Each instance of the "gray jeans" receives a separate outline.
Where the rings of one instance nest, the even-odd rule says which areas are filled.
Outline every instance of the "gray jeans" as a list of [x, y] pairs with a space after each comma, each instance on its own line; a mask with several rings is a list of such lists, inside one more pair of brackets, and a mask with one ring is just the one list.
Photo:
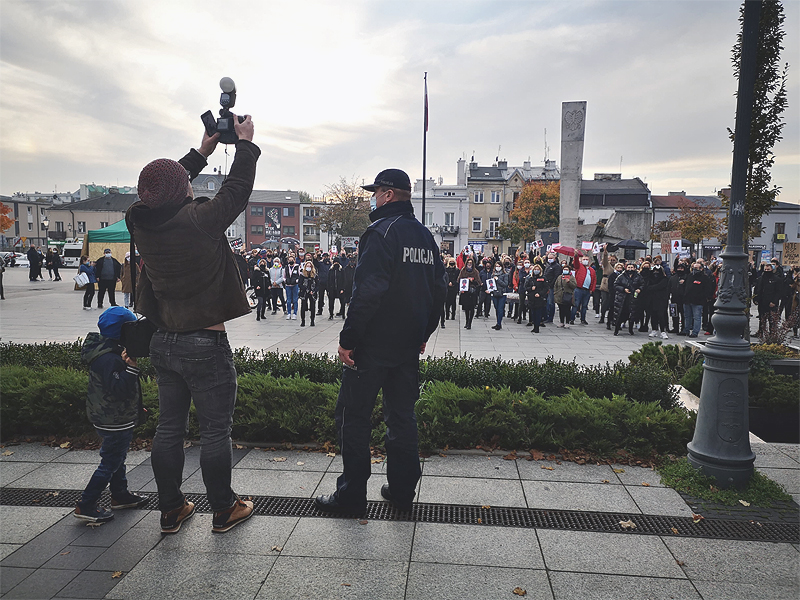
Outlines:
[[237, 382], [231, 349], [225, 332], [201, 330], [185, 333], [156, 332], [150, 345], [150, 359], [156, 371], [159, 394], [159, 419], [153, 443], [151, 460], [159, 495], [159, 510], [166, 512], [181, 506], [184, 500], [181, 485], [185, 458], [183, 444], [187, 431], [190, 406], [193, 400], [200, 429], [201, 456], [200, 465], [209, 503], [213, 512], [225, 510], [234, 504], [234, 496], [231, 487], [232, 452], [230, 435], [237, 390]]

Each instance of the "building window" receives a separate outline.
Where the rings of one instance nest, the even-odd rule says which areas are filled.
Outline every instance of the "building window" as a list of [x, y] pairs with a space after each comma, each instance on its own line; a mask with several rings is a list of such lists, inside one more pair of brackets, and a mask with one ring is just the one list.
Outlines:
[[491, 194], [491, 203], [500, 203], [501, 201], [501, 191], [492, 191]]
[[56, 222], [55, 223], [55, 230], [58, 232], [63, 232], [64, 230], [64, 222], [58, 221]]
[[77, 221], [77, 233], [80, 234], [85, 234], [86, 232], [86, 222], [81, 221]]
[[518, 199], [520, 195], [520, 192], [516, 191], [512, 193], [512, 204], [513, 208], [516, 208], [516, 204]]
[[774, 233], [777, 234], [785, 234], [785, 223], [775, 223], [775, 229]]
[[254, 235], [263, 235], [264, 231], [264, 227], [260, 225], [251, 225], [251, 234]]
[[433, 212], [426, 212], [424, 216], [424, 224], [427, 228], [433, 225]]
[[231, 225], [226, 232], [226, 237], [230, 238], [234, 238], [237, 237], [236, 229], [235, 225]]
[[40, 207], [40, 215], [43, 219], [45, 215], [45, 209], [46, 208]]
[[314, 236], [319, 235], [319, 232], [316, 227], [307, 225], [305, 226], [304, 227], [304, 235], [307, 236]]
[[[295, 227], [293, 226], [284, 226], [283, 229], [283, 234], [286, 235], [295, 235]], [[284, 207], [284, 211], [286, 210]], [[293, 213], [293, 209], [292, 207], [292, 211]]]
[[28, 206], [27, 208], [27, 212], [28, 216], [32, 216], [32, 207]]
[[317, 209], [313, 208], [305, 208], [304, 211], [304, 216], [312, 218], [318, 216], [318, 212]]
[[445, 212], [444, 215], [444, 225], [447, 226], [454, 226], [455, 224], [454, 213], [452, 212]]
[[283, 210], [283, 216], [286, 217], [294, 217], [295, 215], [295, 208], [293, 207], [284, 207]]
[[484, 197], [483, 192], [475, 192], [474, 195], [474, 202], [477, 203], [484, 203]]
[[482, 218], [478, 217], [473, 217], [472, 222], [472, 232], [481, 232], [482, 230]]
[[489, 231], [492, 236], [496, 236], [499, 225], [499, 218], [490, 218], [489, 221]]
[[28, 231], [33, 231], [33, 226], [32, 222], [29, 222], [28, 225]]
[[215, 189], [215, 181], [211, 180], [210, 179], [207, 183], [207, 189], [211, 191], [214, 191]]
[[250, 211], [251, 216], [263, 216], [264, 212], [264, 207], [262, 206], [251, 206]]
[[109, 223], [110, 222], [100, 222], [100, 229], [108, 227]]

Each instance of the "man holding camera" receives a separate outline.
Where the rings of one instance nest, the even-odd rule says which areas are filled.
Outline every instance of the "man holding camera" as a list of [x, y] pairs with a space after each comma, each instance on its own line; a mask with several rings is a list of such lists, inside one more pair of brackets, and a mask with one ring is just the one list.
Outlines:
[[136, 308], [159, 328], [150, 343], [150, 358], [157, 374], [159, 393], [159, 420], [152, 450], [152, 465], [158, 489], [162, 533], [175, 533], [194, 512], [194, 506], [181, 491], [184, 456], [183, 444], [191, 402], [195, 404], [201, 439], [201, 470], [213, 516], [212, 532], [222, 533], [252, 515], [253, 502], [240, 500], [231, 487], [232, 450], [230, 435], [237, 388], [236, 373], [224, 322], [250, 313], [238, 267], [224, 232], [247, 205], [255, 177], [259, 148], [252, 143], [254, 128], [249, 115], [241, 123], [234, 117], [236, 155], [228, 176], [214, 198], [193, 198], [191, 182], [204, 168], [220, 137], [205, 133], [199, 148], [191, 151], [179, 161], [157, 159], [143, 168], [138, 181], [139, 201], [130, 207], [125, 220], [145, 264], [136, 289]]

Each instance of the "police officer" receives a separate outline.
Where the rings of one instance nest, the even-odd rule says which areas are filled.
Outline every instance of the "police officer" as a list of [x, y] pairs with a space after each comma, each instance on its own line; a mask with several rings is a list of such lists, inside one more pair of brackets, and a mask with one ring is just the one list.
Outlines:
[[414, 406], [419, 397], [419, 357], [425, 350], [427, 340], [437, 328], [446, 293], [445, 271], [437, 245], [429, 231], [414, 217], [409, 176], [401, 170], [389, 169], [378, 174], [373, 184], [361, 187], [372, 192], [370, 218], [372, 222], [360, 239], [351, 303], [340, 337], [338, 352], [344, 367], [335, 416], [344, 469], [333, 494], [316, 498], [317, 509], [330, 513], [357, 514], [366, 510], [367, 483], [371, 470], [370, 454], [371, 416], [378, 391], [383, 388], [383, 411], [386, 424], [387, 483], [381, 489], [382, 496], [400, 510], [410, 510], [420, 472], [417, 427]]

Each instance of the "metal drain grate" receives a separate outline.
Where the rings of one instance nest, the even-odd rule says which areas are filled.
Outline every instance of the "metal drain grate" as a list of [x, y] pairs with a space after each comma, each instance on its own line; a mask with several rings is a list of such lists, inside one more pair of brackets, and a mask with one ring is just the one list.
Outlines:
[[[692, 518], [620, 513], [609, 513], [503, 507], [489, 507], [417, 503], [412, 511], [400, 512], [383, 502], [369, 502], [363, 518], [388, 521], [407, 521], [566, 530], [757, 541], [800, 543], [800, 524], [721, 519], [704, 519], [696, 524]], [[59, 490], [0, 488], [0, 504], [11, 506], [73, 507], [82, 493], [76, 490]], [[252, 496], [256, 515], [276, 516], [342, 518], [317, 511], [312, 498]], [[186, 494], [187, 498], [195, 503], [197, 512], [212, 512], [204, 494]], [[156, 496], [152, 495], [150, 502], [142, 508], [157, 510]], [[630, 521], [636, 525], [635, 529], [623, 529], [619, 521]], [[101, 500], [108, 505], [109, 498], [107, 491]]]

